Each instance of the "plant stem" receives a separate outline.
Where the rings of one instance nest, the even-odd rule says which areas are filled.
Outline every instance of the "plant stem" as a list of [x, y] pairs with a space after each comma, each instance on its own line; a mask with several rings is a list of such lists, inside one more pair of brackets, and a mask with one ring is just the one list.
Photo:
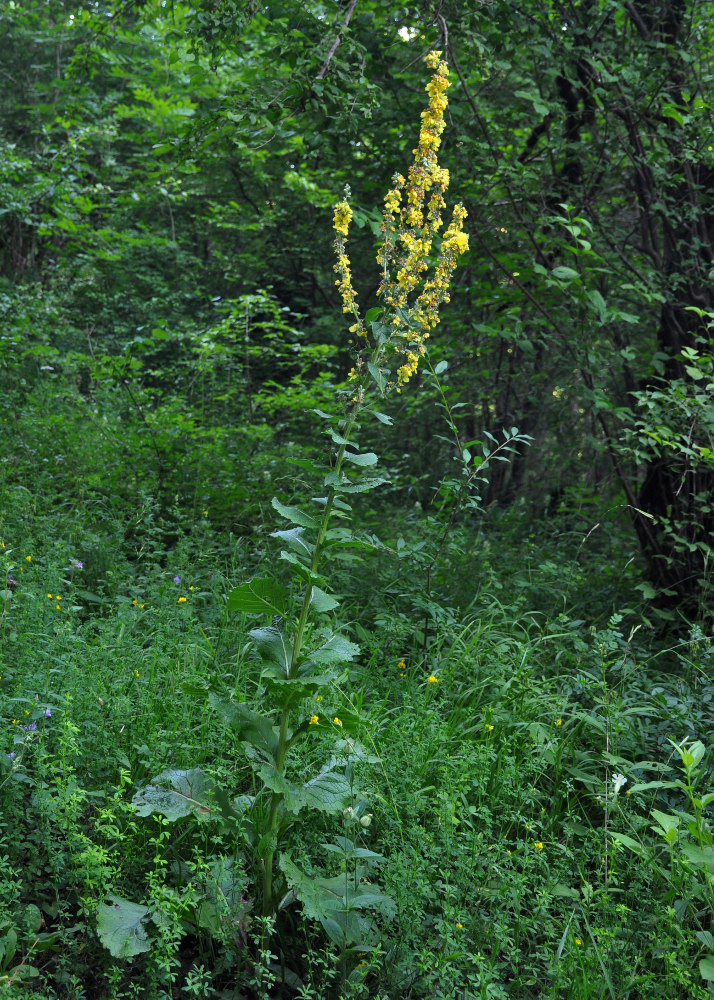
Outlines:
[[[283, 794], [273, 790], [267, 827], [269, 848], [264, 860], [263, 883], [263, 901], [262, 908], [263, 916], [269, 916], [274, 909], [273, 890], [273, 872], [279, 809]], [[299, 664], [301, 651], [308, 620], [312, 595], [313, 585], [308, 581], [305, 587], [300, 613], [298, 618], [290, 663], [288, 669], [288, 679], [295, 678]], [[336, 491], [332, 486], [327, 496], [319, 527], [310, 567], [311, 574], [317, 573], [332, 512]], [[275, 760], [276, 770], [281, 776], [284, 771], [285, 758], [289, 741], [288, 737], [291, 708], [287, 703], [281, 711], [278, 741]], [[342, 436], [346, 442], [339, 445], [334, 468], [334, 473], [339, 476], [343, 463], [346, 445], [357, 418], [360, 408], [359, 403], [349, 412]]]

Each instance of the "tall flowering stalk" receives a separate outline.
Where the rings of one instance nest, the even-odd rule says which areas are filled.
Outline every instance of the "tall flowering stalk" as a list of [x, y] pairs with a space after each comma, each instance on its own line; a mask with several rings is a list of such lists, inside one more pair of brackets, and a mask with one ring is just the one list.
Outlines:
[[[334, 208], [337, 287], [359, 349], [345, 409], [340, 418], [315, 411], [330, 422], [327, 431], [336, 447], [323, 482], [325, 495], [314, 499], [310, 512], [273, 500], [273, 507], [292, 527], [273, 533], [285, 546], [280, 557], [289, 563], [300, 581], [300, 596], [294, 604], [284, 587], [271, 577], [250, 580], [231, 591], [227, 607], [249, 614], [272, 614], [274, 624], [249, 632], [264, 667], [261, 677], [271, 705], [267, 717], [263, 704], [258, 712], [244, 704], [227, 706], [226, 713], [246, 744], [262, 790], [254, 801], [268, 804], [254, 811], [255, 841], [262, 868], [262, 914], [267, 919], [276, 913], [287, 883], [298, 898], [308, 890], [313, 914], [319, 909], [326, 931], [344, 951], [361, 948], [354, 912], [361, 906], [354, 894], [359, 891], [359, 878], [337, 903], [333, 886], [325, 889], [323, 902], [316, 903], [315, 887], [305, 890], [306, 880], [282, 848], [292, 815], [309, 808], [336, 813], [353, 807], [354, 787], [347, 773], [337, 772], [335, 761], [304, 786], [289, 778], [289, 753], [297, 738], [337, 737], [337, 757], [358, 753], [350, 711], [322, 716], [315, 701], [360, 649], [325, 618], [340, 605], [321, 569], [324, 551], [342, 544], [361, 546], [360, 536], [349, 527], [352, 494], [365, 492], [386, 481], [372, 472], [379, 458], [373, 453], [359, 453], [355, 439], [360, 414], [372, 384], [382, 393], [403, 387], [416, 371], [430, 332], [439, 321], [438, 307], [449, 299], [449, 283], [460, 255], [469, 247], [462, 229], [466, 211], [456, 204], [447, 230], [440, 234], [449, 174], [437, 162], [447, 103], [448, 69], [439, 52], [431, 52], [425, 59], [433, 74], [426, 89], [430, 100], [422, 114], [419, 141], [406, 179], [397, 173], [386, 196], [378, 260], [383, 273], [379, 293], [382, 305], [362, 317], [353, 283], [346, 242], [353, 213], [346, 196]], [[393, 904], [370, 887], [367, 898], [385, 914]], [[283, 879], [276, 887], [276, 854]], [[339, 530], [330, 528], [334, 517], [341, 518]], [[287, 622], [291, 604], [296, 615]], [[396, 356], [396, 372], [389, 367]]]
[[396, 353], [401, 361], [394, 380], [378, 380], [380, 390], [395, 385], [398, 391], [416, 373], [420, 357], [426, 353], [425, 341], [438, 322], [440, 305], [449, 301], [449, 286], [459, 258], [468, 248], [468, 237], [462, 230], [467, 213], [461, 204], [455, 204], [450, 223], [441, 237], [437, 261], [430, 274], [430, 261], [433, 245], [443, 224], [442, 215], [446, 207], [444, 195], [449, 183], [449, 171], [438, 164], [438, 155], [446, 107], [449, 70], [439, 51], [432, 51], [426, 57], [427, 67], [435, 72], [426, 87], [430, 102], [422, 113], [419, 140], [407, 178], [398, 172], [392, 179], [392, 186], [386, 195], [381, 230], [384, 237], [377, 255], [382, 274], [378, 295], [384, 303], [379, 322], [372, 324], [374, 344], [370, 345], [366, 327], [359, 310], [351, 276], [351, 267], [345, 244], [353, 211], [345, 199], [335, 206], [334, 215], [337, 285], [345, 311], [355, 319], [349, 330], [366, 341], [352, 375], [357, 380], [364, 374], [364, 352], [372, 347], [371, 364], [379, 366], [389, 352]]

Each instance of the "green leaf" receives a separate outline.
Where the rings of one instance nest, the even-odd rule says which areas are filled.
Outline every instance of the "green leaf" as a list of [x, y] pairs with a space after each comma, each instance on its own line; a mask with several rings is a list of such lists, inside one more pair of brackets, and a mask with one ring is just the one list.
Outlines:
[[138, 816], [147, 816], [157, 812], [172, 822], [189, 815], [210, 816], [211, 810], [207, 804], [212, 784], [211, 780], [201, 768], [184, 770], [168, 769], [152, 779], [152, 783], [136, 793], [131, 800]]
[[286, 640], [285, 635], [278, 629], [270, 626], [265, 628], [250, 630], [248, 634], [255, 644], [260, 656], [263, 660], [276, 665], [287, 675], [292, 655], [292, 643]]
[[278, 741], [277, 733], [269, 717], [254, 712], [243, 703], [236, 703], [212, 694], [208, 700], [210, 706], [220, 713], [234, 731], [238, 734], [240, 739], [251, 745], [265, 750], [270, 757], [274, 758], [277, 751]]
[[700, 960], [699, 965], [700, 974], [703, 979], [710, 981], [714, 980], [714, 954], [711, 954]]
[[108, 949], [111, 955], [116, 958], [130, 958], [150, 950], [152, 939], [148, 937], [143, 924], [150, 912], [148, 908], [116, 896], [107, 896], [108, 902], [100, 903], [97, 910], [97, 934], [103, 946]]
[[710, 874], [714, 874], [714, 848], [710, 847], [699, 847], [695, 845], [687, 844], [681, 846], [682, 853], [686, 856], [688, 860], [698, 868], [708, 871]]
[[570, 281], [578, 278], [578, 272], [572, 268], [562, 265], [556, 266], [558, 267], [553, 268], [551, 272], [552, 276], [560, 280]]
[[270, 537], [280, 538], [291, 548], [299, 554], [311, 556], [314, 551], [314, 546], [304, 540], [303, 536], [305, 529], [299, 526], [281, 531], [270, 532]]
[[434, 374], [438, 376], [440, 375], [448, 369], [448, 362], [445, 360], [443, 360], [437, 364], [434, 370]]
[[387, 425], [392, 425], [393, 421], [391, 417], [385, 414], [378, 411], [371, 410], [367, 411], [371, 413], [376, 417], [380, 423]]
[[389, 372], [387, 372], [385, 376], [380, 369], [371, 362], [368, 362], [367, 367], [372, 377], [380, 392], [384, 392], [386, 385]]
[[374, 453], [355, 454], [345, 451], [344, 454], [344, 459], [358, 466], [363, 467], [372, 466], [376, 464], [378, 460], [378, 456]]
[[339, 606], [339, 602], [333, 597], [317, 587], [313, 586], [311, 596], [311, 604], [317, 613], [322, 613], [329, 612]]
[[342, 663], [351, 661], [360, 651], [360, 647], [356, 644], [339, 635], [332, 634], [323, 645], [310, 652], [309, 659], [314, 662], [322, 664]]
[[610, 831], [610, 837], [617, 842], [627, 847], [642, 857], [645, 853], [641, 844], [637, 841], [627, 835], [614, 831]]
[[328, 769], [304, 785], [296, 793], [292, 793], [286, 796], [286, 807], [295, 814], [302, 808], [312, 808], [330, 814], [334, 814], [342, 811], [350, 801], [352, 793], [351, 784], [345, 774]]
[[295, 507], [283, 505], [277, 498], [273, 497], [271, 503], [274, 509], [282, 516], [294, 524], [307, 528], [317, 528], [318, 524], [314, 518]]
[[348, 483], [340, 483], [339, 490], [344, 493], [360, 493], [369, 491], [385, 483], [389, 482], [389, 480], [381, 477], [376, 477], [372, 478], [365, 478], [356, 483], [346, 484]]
[[287, 593], [286, 589], [269, 577], [255, 578], [240, 585], [233, 589], [228, 596], [227, 607], [229, 611], [238, 611], [250, 614], [261, 613], [282, 614], [285, 608]]

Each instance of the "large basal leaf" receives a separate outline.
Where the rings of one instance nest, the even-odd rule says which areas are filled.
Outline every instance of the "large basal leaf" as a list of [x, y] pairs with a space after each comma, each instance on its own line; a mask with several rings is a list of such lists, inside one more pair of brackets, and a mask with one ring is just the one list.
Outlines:
[[143, 923], [148, 918], [149, 912], [148, 908], [116, 896], [108, 896], [107, 901], [99, 904], [97, 912], [97, 934], [103, 946], [108, 949], [111, 955], [116, 958], [130, 958], [150, 950], [152, 939], [148, 936]]
[[202, 769], [195, 768], [186, 770], [166, 770], [153, 779], [152, 783], [134, 795], [132, 801], [138, 815], [147, 816], [153, 813], [159, 813], [171, 822], [192, 814], [203, 816], [209, 816], [211, 811], [207, 803], [211, 789], [211, 781]]
[[285, 608], [287, 590], [270, 578], [255, 578], [234, 588], [228, 596], [227, 603], [228, 610], [252, 614], [261, 613], [282, 615]]

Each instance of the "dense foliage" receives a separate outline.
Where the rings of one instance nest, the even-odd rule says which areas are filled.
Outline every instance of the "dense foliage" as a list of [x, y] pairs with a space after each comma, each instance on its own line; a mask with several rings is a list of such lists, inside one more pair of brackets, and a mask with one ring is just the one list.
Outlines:
[[523, 3], [251, 0], [5, 0], [0, 8], [0, 363], [5, 444], [0, 461], [0, 708], [0, 996], [100, 1000], [143, 998], [706, 998], [714, 992], [714, 860], [710, 750], [714, 727], [711, 657], [714, 458], [714, 9], [695, 0], [527, 0]]

